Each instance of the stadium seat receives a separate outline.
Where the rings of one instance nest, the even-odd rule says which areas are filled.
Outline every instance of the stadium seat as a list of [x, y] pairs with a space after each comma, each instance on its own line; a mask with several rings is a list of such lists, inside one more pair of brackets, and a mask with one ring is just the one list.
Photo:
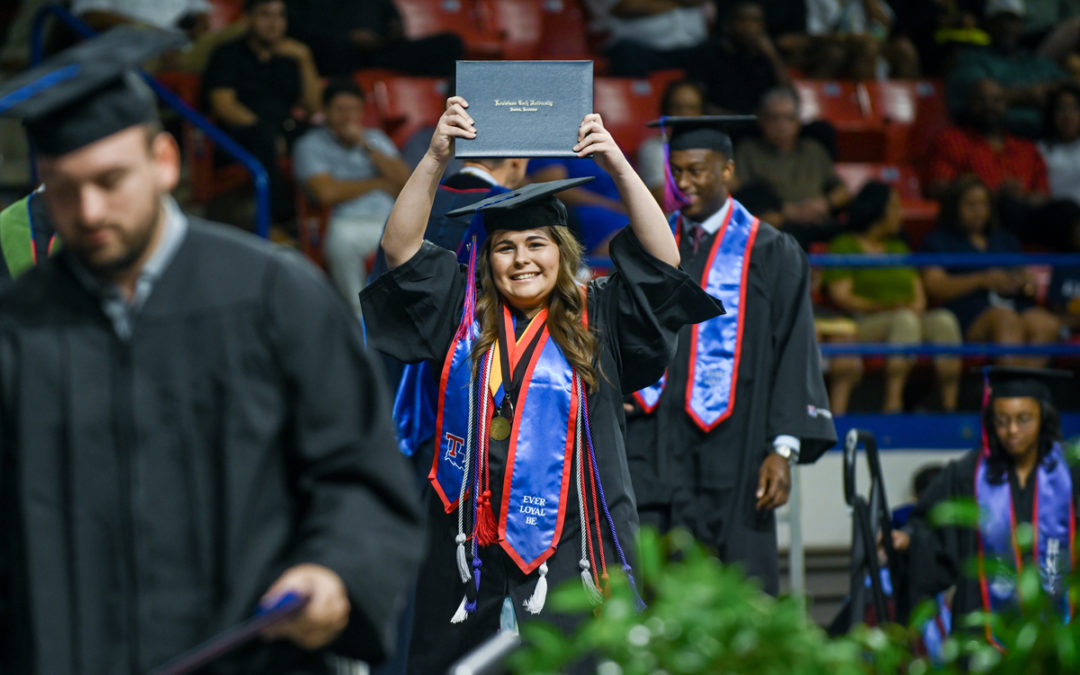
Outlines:
[[648, 79], [605, 77], [594, 77], [594, 110], [601, 115], [605, 126], [628, 156], [634, 157], [642, 141], [654, 132], [645, 126], [647, 122], [657, 118], [662, 94], [668, 82], [683, 76], [683, 72], [677, 70], [656, 72]]
[[899, 193], [901, 200], [905, 230], [912, 248], [917, 249], [922, 240], [935, 225], [939, 210], [937, 202], [926, 200], [922, 195], [917, 172], [912, 166], [904, 164], [836, 163], [837, 174], [854, 194], [868, 181], [872, 179], [880, 180], [894, 187]]
[[502, 45], [498, 35], [492, 30], [485, 27], [475, 0], [393, 0], [402, 18], [406, 37], [416, 39], [436, 34], [449, 32], [457, 34], [465, 43], [466, 55], [471, 58], [496, 58], [502, 55]]
[[446, 79], [439, 78], [396, 75], [375, 81], [373, 87], [374, 101], [384, 129], [399, 148], [419, 129], [435, 125], [445, 108], [445, 100], [447, 96], [448, 83]]
[[220, 30], [228, 26], [240, 18], [244, 11], [244, 0], [209, 0], [210, 7], [209, 16], [209, 29], [212, 31]]
[[542, 36], [542, 15], [539, 0], [479, 0], [478, 8], [482, 11], [482, 18], [499, 38], [501, 47], [501, 58], [509, 60], [532, 60], [537, 58]]
[[882, 152], [880, 138], [883, 133], [882, 120], [873, 118], [869, 91], [864, 84], [851, 81], [817, 80], [800, 79], [792, 82], [800, 98], [801, 119], [804, 123], [816, 120], [825, 120], [836, 128], [836, 148], [838, 161], [880, 161]]
[[553, 60], [579, 60], [592, 58], [589, 47], [586, 31], [586, 17], [579, 0], [539, 0], [542, 14], [541, 27], [541, 40], [537, 58]]
[[944, 83], [940, 80], [920, 80], [915, 82], [916, 110], [916, 123], [908, 139], [908, 161], [918, 163], [924, 160], [934, 139], [950, 122], [948, 110], [945, 98]]

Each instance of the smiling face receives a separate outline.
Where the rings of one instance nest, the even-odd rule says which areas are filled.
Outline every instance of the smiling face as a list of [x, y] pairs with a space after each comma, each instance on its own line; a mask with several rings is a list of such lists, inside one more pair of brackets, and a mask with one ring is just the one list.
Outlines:
[[1004, 397], [993, 399], [992, 420], [995, 432], [1004, 449], [1011, 459], [1015, 460], [1038, 451], [1038, 440], [1041, 428], [1041, 407], [1037, 399], [1030, 397]]
[[560, 259], [560, 251], [550, 226], [520, 231], [499, 230], [490, 236], [489, 263], [495, 287], [508, 304], [530, 316], [546, 306], [558, 278]]
[[705, 149], [690, 149], [686, 150], [671, 150], [670, 155], [670, 168], [673, 180], [690, 202], [680, 210], [683, 214], [696, 220], [701, 221], [718, 211], [724, 204], [728, 196], [728, 185], [734, 174], [734, 163], [717, 151]]
[[121, 131], [82, 148], [56, 158], [42, 157], [40, 164], [41, 176], [47, 187], [44, 193], [45, 202], [58, 234], [68, 249], [93, 272], [104, 278], [116, 278], [138, 266], [148, 257], [163, 217], [162, 197], [175, 187], [179, 177], [179, 151], [172, 137], [165, 133], [152, 134], [146, 126], [135, 126]]

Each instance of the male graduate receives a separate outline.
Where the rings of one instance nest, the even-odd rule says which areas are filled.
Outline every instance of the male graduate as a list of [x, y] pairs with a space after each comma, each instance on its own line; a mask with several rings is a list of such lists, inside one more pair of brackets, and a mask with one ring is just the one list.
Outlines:
[[319, 274], [297, 255], [235, 230], [186, 216], [169, 195], [180, 173], [177, 143], [157, 124], [153, 98], [131, 68], [177, 42], [156, 31], [123, 26], [57, 55], [0, 87], [0, 110], [23, 119], [38, 149], [45, 205], [64, 247], [0, 293], [0, 510], [6, 520], [0, 540], [0, 673], [146, 673], [292, 592], [309, 599], [301, 611], [206, 671], [226, 673], [326, 673], [330, 652], [377, 662], [393, 642], [394, 617], [418, 563], [418, 512], [405, 463], [396, 452], [383, 387], [349, 310]]
[[0, 289], [27, 270], [46, 258], [56, 249], [59, 243], [41, 197], [42, 187], [0, 211]]
[[[1075, 527], [1080, 469], [1069, 465], [1061, 445], [1060, 417], [1050, 397], [1052, 382], [1072, 377], [1071, 372], [1013, 367], [992, 367], [987, 370], [989, 394], [982, 421], [983, 430], [981, 446], [947, 465], [920, 498], [906, 527], [892, 531], [894, 548], [908, 552], [908, 600], [911, 606], [955, 586], [952, 602], [953, 626], [963, 625], [962, 616], [978, 610], [994, 613], [1017, 603], [1017, 571], [1036, 564], [1045, 591], [1053, 597], [1065, 620], [1070, 619], [1069, 580], [1076, 557]], [[930, 511], [940, 503], [957, 499], [975, 499], [981, 515], [977, 528], [931, 526]], [[1034, 529], [1034, 549], [1022, 553], [1016, 546], [1015, 528], [1025, 522]], [[990, 641], [997, 640], [987, 627], [985, 634]], [[969, 571], [974, 560], [975, 574]]]
[[739, 563], [771, 593], [778, 592], [778, 556], [774, 510], [788, 501], [791, 462], [812, 462], [837, 440], [820, 369], [808, 288], [808, 263], [796, 240], [757, 219], [729, 195], [728, 184], [733, 179], [732, 143], [722, 126], [727, 118], [713, 117], [665, 118], [660, 122], [672, 132], [669, 148], [670, 183], [683, 205], [670, 219], [679, 242], [683, 268], [726, 307], [726, 314], [680, 331], [677, 354], [660, 383], [636, 393], [627, 429], [628, 456], [642, 522], [664, 531], [685, 526], [725, 562]]

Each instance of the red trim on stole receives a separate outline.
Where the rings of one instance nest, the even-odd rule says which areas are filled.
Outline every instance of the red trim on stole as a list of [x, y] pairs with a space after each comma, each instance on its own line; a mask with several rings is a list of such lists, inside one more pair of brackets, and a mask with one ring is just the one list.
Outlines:
[[[691, 334], [690, 357], [687, 382], [684, 394], [684, 409], [699, 428], [708, 433], [730, 416], [734, 410], [741, 357], [742, 340], [746, 313], [746, 301], [748, 273], [750, 268], [752, 252], [758, 229], [759, 219], [753, 216], [744, 253], [740, 285], [735, 352], [733, 358], [731, 387], [729, 392], [727, 409], [711, 424], [707, 424], [693, 411], [691, 404], [696, 364], [698, 334], [700, 324], [693, 324]], [[722, 225], [717, 232], [700, 282], [702, 289], [708, 288], [708, 278], [720, 245], [736, 206], [731, 202], [731, 206]]]

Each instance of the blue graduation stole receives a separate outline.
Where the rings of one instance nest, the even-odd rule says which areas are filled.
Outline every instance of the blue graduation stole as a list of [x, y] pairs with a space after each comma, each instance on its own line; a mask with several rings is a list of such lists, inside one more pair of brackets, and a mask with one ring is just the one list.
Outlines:
[[[555, 341], [551, 340], [545, 324], [524, 376], [515, 409], [499, 509], [498, 542], [525, 574], [534, 571], [554, 553], [563, 530], [571, 472], [580, 393], [575, 382], [574, 372]], [[437, 446], [429, 479], [448, 514], [454, 512], [465, 495], [470, 474], [474, 492], [486, 468], [477, 458], [488, 456], [490, 422], [496, 406], [489, 389], [489, 372], [494, 349], [485, 354], [479, 365], [479, 377], [472, 378], [472, 350], [481, 330], [475, 315], [475, 290], [473, 269], [476, 254], [472, 255], [461, 322], [446, 357], [441, 373], [436, 418]]]
[[[1068, 621], [1070, 612], [1067, 583], [1074, 556], [1075, 516], [1071, 475], [1060, 446], [1056, 444], [1040, 462], [1034, 476], [1036, 491], [1032, 519], [1035, 530], [1035, 562], [1041, 574], [1044, 589], [1053, 598], [1063, 617]], [[983, 605], [985, 611], [994, 612], [1015, 603], [1017, 577], [1023, 561], [1015, 539], [1016, 519], [1009, 480], [994, 484], [988, 479], [984, 452], [979, 458], [975, 474], [975, 495], [980, 511], [980, 523], [977, 531], [978, 547], [978, 574]], [[997, 571], [989, 579], [986, 567], [987, 556], [1003, 562], [1010, 572]], [[987, 626], [987, 637], [992, 643], [998, 644]]]
[[[753, 246], [760, 222], [738, 202], [731, 198], [731, 209], [713, 242], [701, 281], [702, 289], [723, 303], [726, 313], [691, 327], [690, 356], [685, 408], [688, 415], [702, 431], [709, 432], [732, 414], [734, 408], [745, 313], [743, 309]], [[639, 405], [648, 413], [655, 410], [666, 384], [663, 376], [658, 382], [633, 394]], [[681, 234], [681, 214], [676, 214], [671, 221], [677, 237]]]

